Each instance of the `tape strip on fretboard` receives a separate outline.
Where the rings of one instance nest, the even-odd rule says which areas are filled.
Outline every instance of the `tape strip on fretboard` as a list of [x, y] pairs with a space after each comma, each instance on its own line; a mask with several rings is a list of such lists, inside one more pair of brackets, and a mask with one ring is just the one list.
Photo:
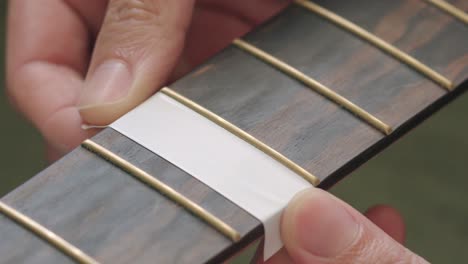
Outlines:
[[255, 147], [285, 166], [302, 177], [314, 186], [318, 185], [320, 181], [317, 177], [287, 158], [283, 155], [262, 142], [216, 114], [167, 87], [163, 87], [161, 92], [196, 112], [243, 140], [249, 144]]
[[283, 209], [295, 194], [311, 186], [310, 181], [315, 185], [319, 181], [313, 176], [307, 180], [292, 167], [280, 162], [257, 146], [234, 134], [213, 120], [206, 117], [177, 99], [167, 87], [111, 125], [112, 128], [172, 163], [183, 170], [192, 175], [258, 219], [263, 223], [265, 232], [265, 245], [264, 254], [267, 259], [282, 247], [279, 228], [281, 213]]

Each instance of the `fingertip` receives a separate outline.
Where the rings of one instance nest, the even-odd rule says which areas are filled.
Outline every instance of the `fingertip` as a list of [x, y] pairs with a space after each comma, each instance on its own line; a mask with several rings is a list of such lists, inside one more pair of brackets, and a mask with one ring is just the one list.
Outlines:
[[[389, 263], [402, 262], [413, 263], [415, 259], [419, 263], [427, 263], [421, 258], [402, 246], [351, 207], [332, 195], [320, 189], [311, 189], [295, 197], [285, 211], [282, 224], [282, 234], [284, 243], [289, 255], [297, 263], [378, 263], [385, 259]], [[370, 210], [370, 216], [376, 218], [387, 218], [402, 224], [402, 218], [394, 209], [387, 206], [380, 206]]]
[[355, 241], [360, 229], [360, 225], [347, 209], [330, 194], [317, 188], [312, 188], [298, 194], [291, 202], [284, 214], [282, 226], [282, 236], [286, 247], [291, 256], [295, 259], [306, 260], [314, 259], [315, 257], [324, 258], [330, 258], [338, 255]]
[[105, 18], [95, 44], [86, 80], [77, 106], [85, 123], [92, 125], [108, 125], [146, 99], [165, 83], [174, 67], [183, 48], [186, 31], [189, 25], [194, 1], [190, 0], [181, 2], [166, 0], [162, 1], [147, 0], [139, 2], [111, 1], [108, 6]]
[[128, 100], [122, 100], [117, 102], [104, 104], [83, 106], [84, 107], [78, 107], [79, 112], [82, 118], [84, 124], [95, 126], [105, 126], [109, 125], [122, 116], [134, 107], [130, 104]]

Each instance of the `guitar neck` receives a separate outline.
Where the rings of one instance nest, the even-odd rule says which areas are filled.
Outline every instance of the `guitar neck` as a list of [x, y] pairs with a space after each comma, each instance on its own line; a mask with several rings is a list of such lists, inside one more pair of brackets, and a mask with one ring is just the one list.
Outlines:
[[[293, 4], [277, 16], [242, 39], [285, 63], [351, 102], [385, 124], [393, 131], [387, 135], [359, 115], [294, 76], [241, 48], [232, 45], [181, 79], [170, 85], [172, 90], [209, 110], [279, 153], [292, 162], [318, 178], [321, 188], [327, 188], [369, 159], [433, 113], [468, 89], [468, 52], [467, 25], [458, 18], [425, 1], [408, 0], [382, 1], [351, 1], [327, 0], [316, 3], [360, 26], [453, 83], [450, 90], [428, 74], [357, 34], [298, 4]], [[234, 242], [174, 202], [110, 163], [83, 148], [78, 148], [3, 198], [4, 202], [38, 222], [101, 263], [220, 263], [263, 235], [262, 222], [185, 171], [111, 128], [107, 128], [92, 140], [163, 182], [202, 207], [239, 232], [240, 241]], [[9, 242], [0, 244], [0, 263], [73, 263], [72, 259], [10, 219], [0, 214], [0, 236]], [[462, 10], [468, 10], [466, 1], [451, 1]]]

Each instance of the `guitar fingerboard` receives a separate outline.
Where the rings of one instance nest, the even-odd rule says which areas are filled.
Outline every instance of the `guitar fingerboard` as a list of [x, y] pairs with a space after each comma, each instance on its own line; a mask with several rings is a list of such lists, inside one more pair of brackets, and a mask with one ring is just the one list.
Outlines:
[[[217, 217], [240, 234], [242, 240], [235, 243], [229, 238], [171, 199], [144, 182], [83, 147], [78, 148], [15, 191], [2, 199], [5, 203], [27, 215], [100, 263], [155, 263], [200, 263], [218, 263], [222, 259], [234, 254], [236, 249], [244, 246], [262, 235], [262, 227], [259, 221], [216, 192], [165, 160], [111, 129], [106, 129], [92, 140], [99, 145], [144, 171]], [[23, 231], [20, 225], [0, 213], [0, 237], [9, 243], [0, 243], [0, 263], [73, 263], [74, 259], [62, 253], [49, 243], [37, 239], [33, 233]]]
[[[274, 19], [239, 40], [180, 80], [170, 85], [170, 91], [225, 122], [240, 138], [252, 137], [251, 144], [265, 147], [263, 151], [306, 176], [311, 175], [312, 183], [326, 188], [367, 160], [452, 99], [468, 89], [468, 44], [466, 19], [467, 1], [451, 1], [450, 7], [440, 1], [407, 0], [381, 1], [346, 1], [332, 0], [314, 1], [311, 9], [309, 2], [298, 0]], [[112, 156], [100, 156], [80, 147], [2, 199], [2, 204], [0, 218], [0, 263], [219, 263], [262, 236], [262, 225], [257, 219], [174, 165], [111, 129], [106, 129], [92, 140]], [[35, 223], [38, 230], [30, 232], [28, 224]], [[127, 165], [123, 166], [111, 161], [119, 158]], [[55, 242], [47, 238], [48, 231], [54, 235]], [[21, 215], [28, 217], [31, 221], [21, 219]], [[79, 260], [82, 255], [90, 262]]]

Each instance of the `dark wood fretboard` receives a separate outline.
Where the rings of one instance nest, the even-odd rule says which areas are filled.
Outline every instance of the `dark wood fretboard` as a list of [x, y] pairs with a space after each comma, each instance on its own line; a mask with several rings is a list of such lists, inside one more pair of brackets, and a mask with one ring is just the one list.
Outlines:
[[[327, 188], [369, 159], [433, 113], [468, 89], [468, 28], [466, 24], [424, 1], [418, 0], [352, 1], [324, 0], [315, 2], [357, 24], [399, 48], [452, 81], [456, 88], [450, 92], [417, 71], [366, 41], [294, 3], [279, 15], [246, 36], [243, 39], [282, 60], [345, 97], [392, 127], [394, 131], [389, 135], [385, 135], [340, 106], [310, 89], [303, 84], [235, 46], [230, 46], [186, 76], [170, 85], [172, 89], [212, 111], [271, 147], [319, 178], [321, 188]], [[210, 226], [154, 190], [85, 149], [78, 148], [2, 199], [6, 203], [32, 218], [102, 263], [217, 263], [227, 259], [242, 248], [261, 237], [263, 233], [261, 222], [187, 173], [115, 131], [108, 128], [92, 139], [164, 182], [203, 207], [237, 230], [242, 238], [240, 242], [233, 243]], [[73, 263], [72, 260], [10, 219], [0, 214], [0, 263]], [[450, 1], [465, 12], [468, 8], [467, 0]]]

